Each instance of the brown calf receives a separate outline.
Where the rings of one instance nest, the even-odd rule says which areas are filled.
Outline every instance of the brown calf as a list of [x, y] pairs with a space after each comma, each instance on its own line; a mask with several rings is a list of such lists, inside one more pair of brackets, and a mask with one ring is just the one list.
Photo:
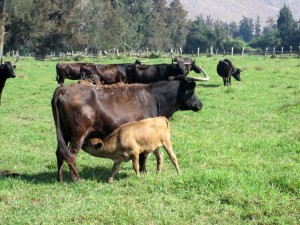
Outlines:
[[162, 153], [159, 151], [159, 147], [163, 146], [170, 158], [179, 174], [180, 171], [176, 155], [173, 151], [170, 136], [170, 126], [166, 117], [155, 117], [153, 118], [149, 118], [138, 121], [127, 123], [121, 126], [103, 140], [96, 138], [91, 139], [82, 146], [82, 149], [88, 153], [96, 157], [102, 157], [112, 159], [114, 163], [108, 182], [112, 182], [121, 162], [125, 162], [132, 160], [134, 169], [139, 177], [139, 154], [144, 153], [148, 154], [152, 152], [154, 153], [157, 159], [157, 171], [160, 172], [162, 167], [163, 161]]

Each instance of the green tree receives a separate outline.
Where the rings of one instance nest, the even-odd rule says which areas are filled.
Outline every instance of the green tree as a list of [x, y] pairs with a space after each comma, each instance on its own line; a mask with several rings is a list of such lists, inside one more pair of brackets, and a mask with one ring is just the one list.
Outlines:
[[254, 28], [255, 32], [254, 36], [255, 34], [255, 37], [259, 36], [261, 32], [261, 23], [260, 16], [258, 15], [256, 20], [255, 23]]
[[216, 46], [214, 47], [220, 49], [218, 50], [224, 49], [224, 44], [223, 46], [224, 40], [224, 38], [225, 40], [227, 35], [226, 33], [227, 29], [225, 28], [228, 26], [220, 21], [215, 21], [217, 22], [214, 22], [213, 32], [214, 36], [213, 41], [214, 42], [213, 46]]
[[152, 50], [167, 50], [171, 48], [170, 39], [170, 35], [166, 20], [167, 20], [167, 9], [168, 9], [166, 0], [154, 0], [153, 3], [152, 14], [147, 23], [147, 28], [145, 31], [144, 40], [143, 44], [144, 42], [145, 47], [147, 47]]
[[280, 10], [278, 19], [277, 20], [278, 35], [281, 41], [281, 45], [284, 47], [289, 47], [291, 43], [290, 43], [292, 38], [292, 34], [296, 27], [296, 24], [293, 18], [292, 12], [290, 10], [285, 4], [281, 10]]
[[248, 18], [243, 16], [243, 19], [240, 21], [239, 26], [239, 34], [242, 38], [243, 40], [247, 42], [251, 40], [253, 36], [254, 27], [253, 20], [254, 19]]
[[170, 31], [170, 40], [174, 50], [177, 50], [185, 45], [186, 41], [187, 33], [188, 29], [187, 12], [183, 7], [183, 6], [180, 1], [181, 0], [172, 0], [168, 9], [167, 18], [167, 25]]
[[189, 27], [185, 48], [184, 46], [184, 51], [188, 53], [195, 53], [197, 50], [197, 48], [200, 48], [200, 52], [201, 51], [205, 50], [211, 46], [211, 41], [210, 37], [214, 36], [213, 35], [212, 30], [206, 25], [205, 21], [201, 15], [194, 20], [195, 21], [191, 21], [190, 20], [188, 28]]

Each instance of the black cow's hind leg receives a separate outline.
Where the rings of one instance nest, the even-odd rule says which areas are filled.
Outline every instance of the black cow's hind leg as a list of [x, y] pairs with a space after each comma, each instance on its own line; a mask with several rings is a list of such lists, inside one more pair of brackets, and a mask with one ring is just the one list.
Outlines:
[[63, 172], [62, 174], [63, 168], [63, 157], [60, 151], [59, 150], [58, 146], [56, 152], [57, 161], [57, 165], [58, 169], [57, 174], [57, 181], [62, 181], [63, 179]]

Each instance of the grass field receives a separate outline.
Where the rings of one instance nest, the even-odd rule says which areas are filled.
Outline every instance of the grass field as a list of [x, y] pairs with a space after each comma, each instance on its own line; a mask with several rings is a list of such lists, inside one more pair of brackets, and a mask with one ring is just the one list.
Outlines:
[[[171, 120], [171, 130], [173, 145], [182, 173], [178, 175], [169, 158], [165, 155], [164, 169], [160, 175], [155, 173], [156, 164], [153, 154], [147, 160], [148, 174], [137, 178], [130, 162], [122, 164], [113, 184], [106, 183], [113, 162], [108, 159], [95, 158], [81, 151], [77, 160], [81, 178], [79, 183], [71, 183], [68, 169], [65, 165], [65, 181], [61, 183], [56, 182], [56, 136], [50, 103], [53, 92], [57, 85], [55, 78], [55, 62], [45, 62], [23, 59], [18, 62], [16, 72], [17, 78], [8, 80], [4, 89], [0, 109], [0, 171], [7, 170], [21, 174], [19, 178], [0, 177], [0, 225], [17, 224], [300, 224], [300, 60], [295, 58], [245, 57], [230, 57], [237, 66], [247, 71], [241, 75], [242, 82], [232, 81], [232, 87], [224, 87], [221, 79], [216, 73], [216, 66], [220, 57], [197, 57], [197, 64], [203, 66], [211, 78], [208, 82], [197, 84], [197, 95], [204, 105], [203, 109], [197, 113], [189, 111], [175, 113]], [[135, 58], [127, 60], [98, 60], [99, 63], [134, 62]], [[151, 63], [170, 62], [172, 59], [157, 59], [146, 62]]]

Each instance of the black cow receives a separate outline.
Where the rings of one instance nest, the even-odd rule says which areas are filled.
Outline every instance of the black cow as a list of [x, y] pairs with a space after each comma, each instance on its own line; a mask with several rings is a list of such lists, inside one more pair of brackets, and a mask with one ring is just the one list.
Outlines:
[[126, 78], [126, 71], [135, 64], [139, 65], [142, 63], [138, 60], [136, 60], [135, 63], [110, 64], [88, 64], [81, 66], [80, 70], [81, 78], [82, 79], [86, 80], [90, 80], [94, 83], [112, 84], [120, 82], [124, 82]]
[[205, 73], [206, 78], [195, 78], [187, 77], [187, 69], [185, 63], [181, 60], [177, 60], [176, 62], [172, 60], [172, 64], [166, 64], [144, 65], [138, 65], [136, 64], [127, 70], [125, 82], [128, 83], [149, 83], [166, 80], [182, 79], [182, 78], [186, 79], [190, 81], [205, 81], [209, 80], [209, 76]]
[[56, 65], [56, 73], [57, 75], [56, 79], [58, 83], [58, 84], [62, 85], [64, 82], [66, 78], [72, 80], [80, 80], [81, 78], [80, 68], [85, 65], [91, 64], [93, 63], [59, 63], [57, 64]]
[[[63, 178], [62, 170], [64, 160], [68, 163], [71, 175], [73, 181], [79, 181], [79, 176], [76, 164], [76, 157], [84, 142], [90, 138], [97, 137], [103, 139], [121, 125], [130, 121], [134, 121], [159, 116], [164, 116], [169, 118], [178, 110], [189, 110], [198, 111], [202, 108], [202, 104], [197, 98], [194, 92], [196, 86], [195, 82], [189, 82], [182, 80], [170, 81], [157, 82], [149, 84], [124, 84], [122, 83], [110, 85], [89, 86], [81, 84], [74, 84], [66, 86], [59, 86], [55, 91], [52, 100], [52, 108], [56, 129], [58, 143], [56, 152], [58, 169], [57, 180], [62, 182]], [[140, 169], [146, 171], [145, 164], [145, 155], [141, 162]]]
[[186, 66], [187, 75], [190, 71], [193, 71], [198, 74], [201, 74], [199, 73], [203, 72], [206, 78], [207, 75], [206, 72], [201, 67], [197, 65], [196, 66], [196, 61], [190, 58], [186, 57], [175, 57], [174, 60], [174, 62], [183, 62]]
[[81, 78], [80, 74], [80, 70], [81, 66], [88, 64], [86, 63], [57, 63], [56, 66], [56, 79], [58, 83], [58, 84], [62, 85], [64, 82], [66, 78], [73, 80], [78, 80]]
[[15, 78], [16, 76], [14, 71], [15, 65], [14, 65], [9, 61], [5, 61], [7, 62], [2, 63], [2, 59], [1, 57], [0, 72], [0, 106], [1, 104], [1, 98], [2, 92], [4, 88], [6, 81], [9, 78]]
[[222, 77], [223, 79], [224, 86], [231, 86], [231, 76], [233, 76], [237, 81], [241, 81], [240, 75], [241, 74], [239, 73], [244, 71], [240, 69], [237, 69], [231, 61], [227, 59], [226, 59], [219, 61], [219, 62], [217, 66], [217, 71], [218, 75]]

